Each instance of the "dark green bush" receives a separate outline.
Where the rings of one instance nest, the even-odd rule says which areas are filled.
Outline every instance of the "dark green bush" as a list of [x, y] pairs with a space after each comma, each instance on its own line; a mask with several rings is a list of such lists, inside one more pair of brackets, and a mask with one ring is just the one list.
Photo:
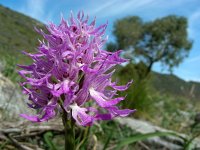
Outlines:
[[119, 94], [123, 96], [126, 96], [126, 100], [122, 102], [122, 107], [127, 108], [133, 109], [137, 109], [138, 110], [136, 114], [141, 114], [141, 113], [150, 111], [151, 101], [149, 97], [148, 96], [147, 86], [147, 82], [145, 78], [143, 77], [142, 70], [145, 70], [143, 65], [139, 64], [133, 64], [131, 63], [123, 67], [119, 67], [117, 73], [116, 72], [116, 76], [119, 80], [119, 83], [122, 84], [126, 84], [128, 81], [133, 80], [133, 82], [132, 84], [127, 91], [120, 93]]

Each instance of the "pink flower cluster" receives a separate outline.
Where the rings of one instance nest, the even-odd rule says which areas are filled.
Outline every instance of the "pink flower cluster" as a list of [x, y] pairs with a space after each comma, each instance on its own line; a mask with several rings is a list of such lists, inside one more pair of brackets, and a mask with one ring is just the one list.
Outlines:
[[46, 121], [56, 116], [57, 113], [62, 113], [62, 111], [66, 111], [78, 124], [83, 126], [92, 125], [95, 120], [109, 120], [117, 116], [126, 116], [135, 111], [133, 110], [126, 109], [120, 110], [116, 105], [125, 98], [123, 97], [116, 97], [118, 91], [123, 91], [127, 89], [131, 83], [130, 82], [123, 86], [117, 85], [117, 83], [110, 80], [114, 71], [113, 67], [119, 64], [126, 62], [127, 60], [119, 57], [120, 51], [112, 53], [102, 49], [102, 47], [107, 40], [103, 37], [107, 24], [102, 25], [96, 28], [95, 25], [96, 21], [95, 19], [90, 23], [88, 23], [88, 16], [84, 17], [84, 12], [79, 12], [76, 20], [71, 13], [71, 15], [68, 22], [62, 18], [60, 25], [58, 27], [51, 22], [47, 27], [48, 33], [45, 33], [41, 30], [35, 29], [44, 37], [44, 41], [40, 42], [37, 53], [33, 54], [24, 52], [24, 54], [32, 58], [33, 62], [31, 65], [19, 65], [23, 70], [19, 71], [19, 74], [26, 80], [21, 84], [24, 94], [29, 95], [29, 101], [28, 106], [33, 109], [37, 109], [37, 115], [34, 116], [25, 114], [21, 114], [21, 116], [33, 122], [39, 122]]

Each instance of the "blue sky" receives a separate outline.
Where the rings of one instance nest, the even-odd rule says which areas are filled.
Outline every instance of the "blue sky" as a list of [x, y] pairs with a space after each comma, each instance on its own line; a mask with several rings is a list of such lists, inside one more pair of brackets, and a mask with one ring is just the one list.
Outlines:
[[[189, 38], [194, 41], [192, 49], [189, 56], [179, 67], [174, 69], [174, 74], [186, 80], [200, 81], [200, 0], [1, 0], [0, 3], [1, 4], [12, 9], [25, 14], [43, 22], [46, 23], [49, 21], [53, 21], [54, 23], [58, 24], [60, 20], [60, 13], [64, 14], [65, 19], [69, 16], [71, 10], [75, 13], [81, 10], [88, 14], [92, 18], [96, 15], [98, 24], [102, 24], [108, 21], [109, 23], [107, 30], [107, 34], [109, 35], [109, 39], [113, 40], [112, 32], [113, 22], [117, 19], [122, 18], [126, 16], [136, 15], [141, 17], [144, 21], [150, 21], [155, 19], [159, 17], [162, 17], [173, 14], [187, 17], [189, 22], [188, 30], [189, 34]], [[154, 65], [153, 70], [161, 72], [162, 71], [159, 63]]]

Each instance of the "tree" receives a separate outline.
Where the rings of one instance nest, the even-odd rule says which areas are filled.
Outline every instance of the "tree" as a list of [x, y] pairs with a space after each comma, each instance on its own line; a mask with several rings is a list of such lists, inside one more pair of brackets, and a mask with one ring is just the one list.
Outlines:
[[147, 68], [146, 75], [148, 75], [152, 68], [153, 64], [160, 61], [162, 65], [167, 67], [171, 72], [174, 66], [178, 66], [188, 55], [190, 51], [192, 46], [192, 41], [188, 40], [187, 25], [187, 18], [183, 17], [171, 15], [163, 18], [157, 19], [151, 22], [143, 22], [141, 18], [135, 16], [126, 18], [116, 21], [114, 25], [114, 29], [113, 33], [116, 38], [116, 43], [109, 43], [107, 48], [111, 50], [116, 47], [119, 49], [123, 49], [129, 52], [129, 55], [131, 50], [131, 58], [139, 60], [146, 64]]

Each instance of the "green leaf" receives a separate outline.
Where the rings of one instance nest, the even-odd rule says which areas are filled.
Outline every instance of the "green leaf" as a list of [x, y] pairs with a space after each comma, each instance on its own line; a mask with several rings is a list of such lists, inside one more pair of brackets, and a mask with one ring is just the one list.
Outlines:
[[106, 149], [108, 146], [111, 139], [113, 135], [113, 131], [115, 130], [111, 130], [111, 131], [104, 145], [103, 150], [107, 150]]
[[155, 137], [158, 136], [175, 136], [180, 138], [183, 139], [181, 136], [175, 133], [171, 132], [153, 132], [155, 133], [140, 134], [135, 135], [131, 137], [126, 138], [120, 141], [116, 148], [117, 149], [122, 149], [120, 148], [126, 145], [132, 144], [132, 143], [148, 139], [149, 138]]
[[51, 132], [47, 132], [43, 135], [44, 139], [44, 140], [48, 147], [48, 149], [53, 150], [57, 150], [55, 146], [52, 141], [53, 135], [53, 133]]

